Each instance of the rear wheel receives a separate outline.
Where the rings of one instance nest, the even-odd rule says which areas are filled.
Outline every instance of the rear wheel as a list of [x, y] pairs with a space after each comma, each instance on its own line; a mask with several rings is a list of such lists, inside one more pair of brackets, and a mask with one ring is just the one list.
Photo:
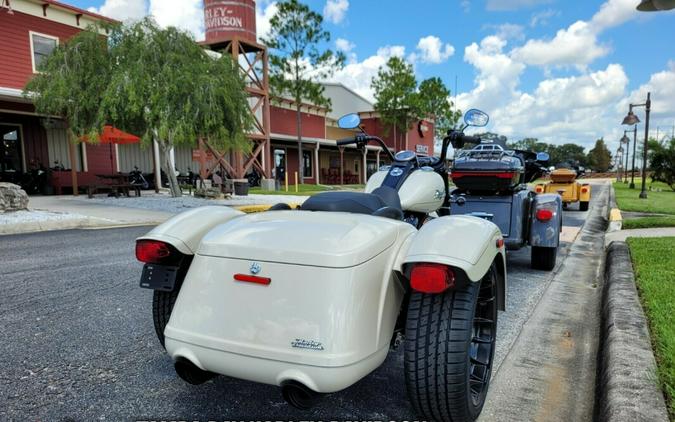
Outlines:
[[557, 252], [557, 247], [543, 247], [531, 246], [531, 267], [534, 269], [549, 271], [555, 267]]
[[489, 384], [494, 355], [497, 323], [497, 282], [494, 264], [479, 283], [470, 282], [467, 286], [439, 294], [412, 293], [409, 303], [407, 317], [405, 355], [404, 363], [408, 396], [418, 414], [426, 419], [441, 421], [471, 421], [477, 418], [483, 407]]
[[582, 211], [588, 211], [589, 207], [589, 202], [587, 201], [581, 201], [579, 204], [579, 210]]

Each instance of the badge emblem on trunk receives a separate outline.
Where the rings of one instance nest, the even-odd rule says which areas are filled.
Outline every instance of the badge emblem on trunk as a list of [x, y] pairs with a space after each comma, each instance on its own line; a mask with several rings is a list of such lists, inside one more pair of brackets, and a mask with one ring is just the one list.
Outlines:
[[261, 272], [261, 267], [259, 263], [255, 262], [254, 262], [250, 264], [250, 269], [249, 269], [251, 274], [256, 275]]

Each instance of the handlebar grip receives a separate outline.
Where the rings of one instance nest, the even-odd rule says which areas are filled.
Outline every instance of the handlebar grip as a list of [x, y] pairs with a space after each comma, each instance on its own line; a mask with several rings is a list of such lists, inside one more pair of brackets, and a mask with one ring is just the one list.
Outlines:
[[346, 145], [351, 144], [356, 142], [355, 138], [342, 138], [344, 139], [337, 140], [336, 145], [340, 146], [341, 145]]

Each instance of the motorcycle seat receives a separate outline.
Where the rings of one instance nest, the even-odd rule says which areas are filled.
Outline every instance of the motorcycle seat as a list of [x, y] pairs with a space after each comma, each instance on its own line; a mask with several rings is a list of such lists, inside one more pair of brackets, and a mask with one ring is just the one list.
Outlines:
[[402, 210], [400, 200], [398, 193], [395, 189], [384, 186], [375, 189], [372, 193], [352, 192], [323, 192], [313, 196], [308, 199], [302, 204], [301, 209], [311, 211], [346, 212], [381, 216], [396, 219], [402, 219]]

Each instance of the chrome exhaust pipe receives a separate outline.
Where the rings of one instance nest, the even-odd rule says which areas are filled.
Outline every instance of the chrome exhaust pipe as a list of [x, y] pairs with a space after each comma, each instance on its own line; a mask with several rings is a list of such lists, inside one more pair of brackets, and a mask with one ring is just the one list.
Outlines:
[[207, 371], [201, 369], [195, 365], [189, 360], [185, 358], [178, 358], [173, 365], [178, 376], [186, 382], [193, 385], [197, 385], [202, 384], [216, 376], [217, 374]]
[[303, 410], [311, 409], [319, 400], [324, 394], [315, 391], [295, 380], [289, 380], [281, 383], [281, 392], [284, 399], [293, 407]]

